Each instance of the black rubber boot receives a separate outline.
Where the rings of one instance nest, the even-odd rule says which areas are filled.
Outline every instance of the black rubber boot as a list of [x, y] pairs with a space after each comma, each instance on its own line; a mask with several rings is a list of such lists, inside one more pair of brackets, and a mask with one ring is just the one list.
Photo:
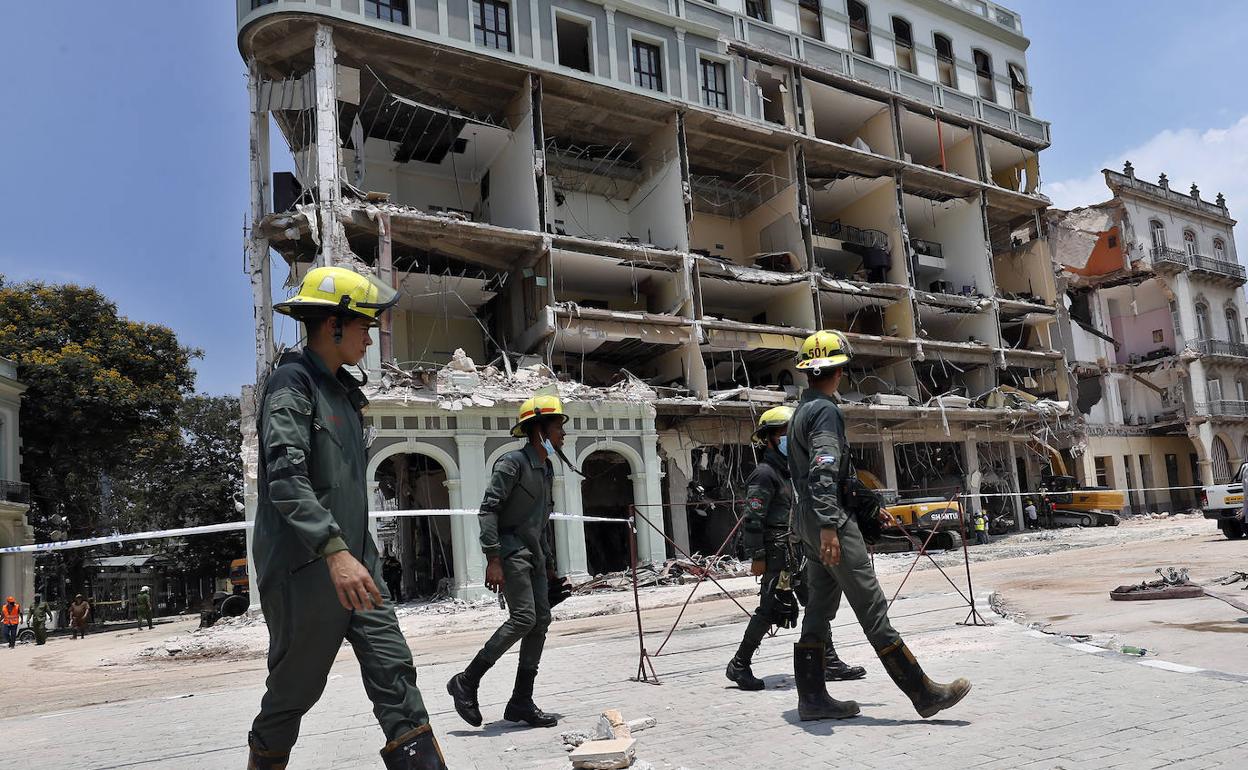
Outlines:
[[387, 770], [448, 770], [443, 755], [430, 726], [427, 724], [411, 730], [386, 744], [380, 753]]
[[918, 714], [925, 719], [955, 705], [971, 691], [971, 684], [966, 678], [959, 678], [949, 684], [935, 683], [927, 677], [904, 642], [899, 641], [877, 652], [881, 661], [895, 683], [911, 700]]
[[840, 701], [830, 697], [827, 692], [823, 674], [824, 660], [824, 645], [820, 643], [795, 643], [794, 648], [794, 668], [796, 684], [798, 692], [798, 712], [800, 720], [805, 721], [824, 719], [844, 719], [854, 717], [860, 713], [860, 708], [855, 701]]
[[829, 643], [825, 650], [824, 681], [848, 681], [860, 679], [866, 676], [866, 671], [863, 667], [850, 665], [841, 660], [833, 646]]
[[748, 659], [742, 660], [739, 655], [733, 657], [727, 666], [725, 674], [729, 680], [737, 684], [739, 689], [749, 691], [758, 691], [766, 688], [763, 680], [753, 675], [751, 668], [751, 663]]
[[478, 727], [483, 722], [478, 700], [478, 689], [481, 677], [494, 665], [484, 660], [479, 653], [464, 671], [454, 676], [447, 684], [447, 691], [451, 696], [457, 713], [471, 726]]
[[534, 683], [538, 672], [534, 669], [518, 669], [513, 693], [505, 709], [504, 718], [509, 721], [526, 723], [534, 727], [552, 727], [558, 723], [557, 717], [546, 713], [536, 706], [533, 700]]
[[249, 756], [246, 770], [286, 770], [289, 759], [289, 753], [270, 751], [265, 748], [263, 742], [253, 733], [248, 734]]

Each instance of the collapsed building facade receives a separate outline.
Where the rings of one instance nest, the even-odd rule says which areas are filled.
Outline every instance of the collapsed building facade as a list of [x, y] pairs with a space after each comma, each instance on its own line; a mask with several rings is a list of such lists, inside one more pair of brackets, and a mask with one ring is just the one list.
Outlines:
[[[696, 0], [238, 0], [239, 48], [250, 69], [252, 221], [248, 243], [256, 309], [258, 379], [274, 364], [271, 250], [289, 266], [288, 286], [316, 264], [343, 264], [378, 273], [405, 294], [369, 354], [370, 483], [381, 508], [474, 508], [495, 459], [517, 442], [507, 434], [519, 402], [543, 386], [564, 396], [570, 416], [568, 454], [586, 478], [559, 466], [555, 478], [557, 509], [620, 518], [632, 503], [685, 550], [713, 552], [736, 521], [735, 500], [755, 459], [747, 442], [759, 412], [796, 398], [803, 380], [792, 366], [803, 338], [820, 327], [845, 330], [856, 354], [842, 393], [857, 465], [901, 498], [970, 492], [969, 505], [1022, 514], [1012, 492], [1035, 487], [1043, 457], [1035, 443], [1061, 428], [1068, 396], [1052, 256], [1041, 226], [1038, 153], [1049, 144], [1049, 125], [1031, 115], [1021, 21], [1010, 10], [982, 1]], [[394, 543], [405, 563], [407, 591], [444, 588], [464, 597], [480, 592], [484, 567], [473, 516], [403, 519], [381, 538]], [[623, 568], [628, 559], [624, 527], [557, 520], [554, 539], [561, 574], [583, 575]], [[291, 150], [294, 174], [270, 173], [270, 118]], [[641, 527], [639, 555], [651, 562], [671, 553], [658, 530]]]
[[1078, 417], [1071, 444], [1081, 482], [1131, 490], [1127, 503], [1134, 512], [1176, 511], [1198, 506], [1197, 486], [1227, 482], [1248, 455], [1248, 310], [1244, 299], [1245, 269], [1239, 262], [1233, 234], [1234, 223], [1222, 194], [1205, 201], [1195, 183], [1188, 192], [1171, 190], [1164, 172], [1156, 184], [1137, 177], [1129, 161], [1121, 172], [1103, 170], [1111, 200], [1068, 212], [1053, 210], [1047, 213], [1049, 235], [1068, 295], [1072, 347], [1067, 352], [1076, 381]]

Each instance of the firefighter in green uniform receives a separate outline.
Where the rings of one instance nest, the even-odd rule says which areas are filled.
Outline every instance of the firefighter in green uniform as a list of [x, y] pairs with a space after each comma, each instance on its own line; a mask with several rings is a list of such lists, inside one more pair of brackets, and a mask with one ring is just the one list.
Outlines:
[[556, 580], [555, 561], [547, 530], [553, 506], [553, 466], [549, 455], [562, 453], [567, 417], [557, 396], [540, 394], [523, 403], [512, 436], [528, 439], [523, 447], [504, 454], [495, 465], [479, 511], [481, 546], [487, 558], [485, 581], [488, 588], [504, 595], [510, 615], [463, 671], [448, 681], [447, 688], [461, 717], [474, 727], [483, 723], [477, 696], [481, 678], [517, 641], [520, 645], [518, 665], [513, 693], [504, 711], [504, 719], [545, 728], [557, 724], [557, 718], [540, 710], [533, 701], [533, 690], [548, 628], [551, 621], [549, 584]]
[[365, 690], [388, 742], [380, 753], [388, 770], [430, 770], [446, 767], [417, 684], [412, 658], [382, 579], [377, 547], [370, 535], [365, 477], [366, 457], [361, 410], [367, 402], [357, 379], [341, 367], [359, 364], [371, 342], [369, 334], [382, 312], [398, 301], [397, 291], [372, 278], [341, 267], [321, 267], [308, 271], [296, 296], [274, 307], [304, 323], [308, 339], [304, 349], [270, 373], [259, 402], [258, 499], [253, 544], [261, 603], [270, 636], [266, 690], [249, 736], [249, 770], [285, 770], [303, 715], [318, 701], [343, 640], [350, 641], [359, 662]]
[[[747, 481], [745, 521], [742, 528], [745, 547], [752, 557], [752, 575], [761, 576], [760, 602], [749, 622], [738, 650], [726, 668], [726, 677], [744, 690], [763, 690], [764, 682], [753, 674], [751, 667], [752, 658], [772, 624], [790, 627], [795, 624], [797, 613], [796, 598], [804, 596], [804, 586], [798, 584], [802, 560], [791, 531], [792, 490], [787, 458], [788, 425], [794, 410], [787, 406], [779, 406], [762, 413], [753, 441], [764, 446], [763, 457]], [[865, 676], [865, 669], [859, 666], [851, 666], [840, 660], [831, 644], [829, 629], [824, 677], [828, 681], [857, 679]]]
[[44, 645], [47, 640], [47, 621], [52, 616], [52, 612], [48, 604], [42, 600], [41, 596], [36, 594], [28, 614], [27, 622], [31, 627], [35, 635], [36, 645]]
[[[926, 718], [955, 705], [972, 689], [969, 681], [960, 678], [947, 685], [930, 681], [888, 618], [888, 604], [877, 579], [854, 511], [847, 509], [847, 482], [854, 476], [843, 416], [835, 398], [844, 368], [853, 356], [847, 339], [839, 332], [825, 330], [814, 333], [804, 341], [797, 367], [805, 372], [809, 382], [789, 428], [789, 465], [797, 497], [795, 525], [807, 554], [806, 581], [809, 596], [799, 641], [793, 650], [799, 717], [803, 720], [855, 717], [860, 711], [857, 702], [835, 700], [828, 695], [822, 672], [829, 620], [835, 617], [843, 593], [890, 676], [911, 701], [919, 715]], [[878, 508], [869, 508], [869, 516], [878, 516]]]
[[153, 621], [153, 612], [152, 599], [149, 586], [143, 586], [136, 598], [136, 607], [138, 622], [138, 628], [142, 631], [145, 621], [149, 629], [154, 628]]

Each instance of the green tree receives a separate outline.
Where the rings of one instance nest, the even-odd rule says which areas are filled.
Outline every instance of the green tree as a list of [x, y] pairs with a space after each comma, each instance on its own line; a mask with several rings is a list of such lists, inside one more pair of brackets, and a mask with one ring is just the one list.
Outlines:
[[[46, 536], [55, 514], [67, 518], [69, 538], [96, 536], [113, 531], [123, 514], [110, 491], [111, 481], [145, 460], [155, 458], [176, 442], [178, 408], [195, 383], [191, 360], [202, 354], [179, 344], [174, 332], [164, 326], [133, 321], [118, 315], [116, 305], [94, 288], [36, 282], [6, 283], [0, 275], [0, 355], [18, 363], [18, 376], [27, 386], [20, 413], [23, 441], [23, 476], [33, 487], [31, 520], [40, 536]], [[64, 552], [72, 584], [82, 585], [84, 551], [75, 550]]]
[[[131, 530], [164, 529], [199, 526], [240, 520], [243, 488], [239, 398], [196, 395], [185, 398], [178, 413], [176, 442], [160, 447], [151, 459], [135, 463], [129, 473], [116, 484], [116, 496], [122, 501]], [[224, 575], [231, 560], [245, 556], [245, 540], [242, 531], [157, 541], [155, 550], [170, 556], [177, 569], [189, 575], [216, 577]]]

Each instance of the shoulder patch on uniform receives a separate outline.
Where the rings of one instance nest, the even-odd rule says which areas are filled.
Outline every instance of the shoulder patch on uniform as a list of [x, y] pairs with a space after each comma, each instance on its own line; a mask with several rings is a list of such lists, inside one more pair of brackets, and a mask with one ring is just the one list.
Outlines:
[[747, 499], [747, 504], [750, 508], [754, 510], [758, 510], [763, 508], [763, 502], [761, 498], [757, 497], [751, 497]]
[[819, 454], [814, 459], [814, 465], [835, 465], [837, 460], [836, 456], [833, 454]]

